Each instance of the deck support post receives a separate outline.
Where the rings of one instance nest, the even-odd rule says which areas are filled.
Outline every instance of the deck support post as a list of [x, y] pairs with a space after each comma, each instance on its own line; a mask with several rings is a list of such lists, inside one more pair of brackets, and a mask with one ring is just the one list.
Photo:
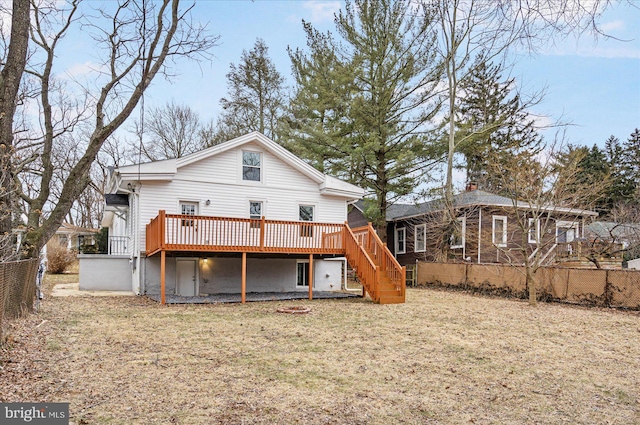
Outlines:
[[241, 300], [242, 304], [246, 303], [246, 281], [247, 257], [247, 253], [243, 251], [242, 256], [242, 262], [241, 283]]
[[160, 270], [161, 278], [160, 276], [161, 296], [161, 304], [164, 305], [166, 304], [165, 290], [166, 278], [166, 254], [164, 250], [161, 250], [161, 261]]
[[313, 282], [314, 278], [313, 273], [313, 254], [309, 254], [309, 273], [308, 277], [309, 295], [309, 300], [313, 300]]

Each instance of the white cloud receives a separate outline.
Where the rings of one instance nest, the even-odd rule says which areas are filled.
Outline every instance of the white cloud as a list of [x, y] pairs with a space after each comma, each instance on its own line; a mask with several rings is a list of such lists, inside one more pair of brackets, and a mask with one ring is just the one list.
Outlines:
[[66, 70], [66, 75], [71, 79], [77, 79], [75, 78], [86, 76], [96, 71], [100, 70], [104, 66], [88, 61], [87, 62], [74, 64]]
[[532, 113], [528, 113], [528, 118], [534, 120], [534, 127], [539, 131], [548, 129], [553, 127], [556, 123], [550, 116], [544, 115], [540, 115]]
[[640, 59], [640, 49], [633, 45], [628, 45], [620, 44], [616, 46], [593, 46], [589, 47], [583, 46], [579, 46], [575, 49], [558, 47], [545, 53], [554, 56], [576, 56], [583, 57], [606, 58]]
[[335, 13], [339, 11], [341, 7], [341, 1], [322, 1], [312, 0], [304, 3], [303, 7], [311, 12], [311, 16], [310, 21], [314, 23], [324, 22], [328, 21], [332, 21]]
[[625, 23], [623, 20], [617, 20], [613, 21], [607, 22], [601, 25], [601, 30], [606, 34], [617, 31], [623, 30], [626, 28]]

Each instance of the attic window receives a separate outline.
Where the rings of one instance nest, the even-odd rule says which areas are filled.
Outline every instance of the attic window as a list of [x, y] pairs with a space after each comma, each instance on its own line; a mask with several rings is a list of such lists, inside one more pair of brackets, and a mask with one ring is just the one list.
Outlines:
[[246, 152], [246, 151], [242, 153], [243, 155], [243, 168], [242, 172], [243, 180], [248, 181], [261, 181], [261, 154], [258, 152]]

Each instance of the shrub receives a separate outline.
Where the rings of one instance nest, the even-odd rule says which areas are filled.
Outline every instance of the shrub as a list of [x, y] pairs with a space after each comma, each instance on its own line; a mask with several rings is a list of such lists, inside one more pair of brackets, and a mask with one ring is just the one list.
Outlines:
[[57, 243], [54, 242], [47, 245], [47, 272], [53, 274], [61, 274], [75, 261], [76, 255], [65, 247]]

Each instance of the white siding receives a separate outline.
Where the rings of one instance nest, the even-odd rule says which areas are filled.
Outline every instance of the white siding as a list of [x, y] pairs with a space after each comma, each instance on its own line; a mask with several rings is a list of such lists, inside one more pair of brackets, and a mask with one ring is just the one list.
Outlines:
[[[298, 221], [298, 204], [315, 205], [315, 222], [343, 223], [348, 219], [345, 198], [320, 195], [318, 184], [269, 152], [263, 150], [256, 144], [248, 144], [240, 148], [224, 152], [179, 169], [172, 182], [144, 182], [139, 190], [140, 196], [141, 250], [145, 250], [145, 226], [162, 210], [174, 214], [179, 213], [179, 201], [198, 202], [200, 215], [245, 218], [249, 218], [249, 201], [263, 201], [263, 213], [267, 219]], [[247, 182], [242, 180], [241, 169], [241, 150], [262, 151], [262, 182]], [[206, 205], [206, 200], [210, 200], [210, 205]]]
[[[297, 259], [275, 259], [247, 258], [247, 283], [246, 292], [308, 292], [308, 287], [300, 287], [296, 286], [297, 278]], [[241, 293], [241, 258], [209, 258], [207, 262], [199, 261], [199, 293], [206, 294]], [[341, 289], [342, 262], [327, 260], [314, 260], [314, 291], [336, 291]], [[160, 259], [155, 256], [145, 259], [145, 284], [144, 293], [149, 294], [160, 294]], [[166, 277], [165, 290], [167, 294], [175, 294], [176, 280], [176, 258], [168, 258], [166, 264]]]

